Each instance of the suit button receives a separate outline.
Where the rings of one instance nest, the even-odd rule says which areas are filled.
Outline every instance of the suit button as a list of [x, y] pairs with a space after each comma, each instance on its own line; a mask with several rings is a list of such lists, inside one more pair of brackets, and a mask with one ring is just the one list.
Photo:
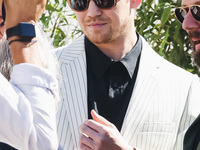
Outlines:
[[116, 89], [118, 87], [118, 83], [114, 83], [113, 87], [114, 86]]

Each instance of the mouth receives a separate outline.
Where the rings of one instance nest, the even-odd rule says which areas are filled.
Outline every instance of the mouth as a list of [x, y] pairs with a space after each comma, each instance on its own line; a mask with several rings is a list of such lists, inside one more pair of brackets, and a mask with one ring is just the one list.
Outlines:
[[200, 39], [197, 39], [193, 40], [193, 43], [195, 47], [195, 50], [198, 51], [200, 50]]
[[200, 39], [197, 39], [193, 40], [194, 44], [199, 44], [200, 43]]
[[88, 25], [91, 27], [100, 27], [106, 24], [107, 23], [92, 23]]

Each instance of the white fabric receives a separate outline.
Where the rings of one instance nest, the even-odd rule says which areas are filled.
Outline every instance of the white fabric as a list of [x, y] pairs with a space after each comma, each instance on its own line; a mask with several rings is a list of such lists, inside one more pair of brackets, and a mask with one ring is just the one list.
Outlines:
[[[200, 111], [199, 107], [200, 105], [200, 85], [198, 77], [170, 63], [161, 57], [155, 52], [151, 48], [143, 38], [143, 47], [139, 67], [137, 78], [130, 102], [122, 126], [121, 133], [124, 138], [131, 146], [136, 147], [141, 150], [183, 150], [183, 138], [186, 130], [198, 115]], [[79, 125], [82, 124], [87, 117], [87, 88], [86, 61], [84, 41], [84, 35], [67, 47], [64, 47], [57, 49], [56, 54], [60, 63], [61, 72], [63, 77], [62, 94], [63, 99], [61, 101], [57, 115], [57, 126], [59, 141], [65, 150], [78, 150], [79, 130]]]
[[46, 70], [37, 66], [29, 64], [20, 64], [14, 66], [11, 76], [10, 84], [0, 73], [0, 137], [0, 141], [8, 144], [20, 150], [56, 150], [58, 147], [57, 135], [56, 131], [55, 106], [55, 100], [54, 100], [58, 93], [57, 86], [57, 82], [55, 78]]

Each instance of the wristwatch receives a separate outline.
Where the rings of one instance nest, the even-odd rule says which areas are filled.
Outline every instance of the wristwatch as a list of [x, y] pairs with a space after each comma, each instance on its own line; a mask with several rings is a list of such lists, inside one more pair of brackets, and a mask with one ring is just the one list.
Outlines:
[[31, 23], [24, 22], [20, 22], [17, 26], [12, 27], [6, 30], [7, 38], [14, 36], [26, 37], [27, 38], [32, 38], [36, 37], [35, 28], [35, 26]]

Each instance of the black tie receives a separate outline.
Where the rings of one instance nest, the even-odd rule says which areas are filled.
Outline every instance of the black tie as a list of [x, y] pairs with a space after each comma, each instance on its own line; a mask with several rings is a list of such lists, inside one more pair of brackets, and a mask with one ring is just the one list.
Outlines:
[[122, 95], [128, 84], [128, 82], [130, 79], [129, 75], [124, 65], [119, 61], [120, 62], [112, 62], [112, 64], [110, 66], [109, 71], [109, 75], [110, 77], [108, 82], [109, 84], [109, 93], [108, 91], [109, 100], [118, 100]]

